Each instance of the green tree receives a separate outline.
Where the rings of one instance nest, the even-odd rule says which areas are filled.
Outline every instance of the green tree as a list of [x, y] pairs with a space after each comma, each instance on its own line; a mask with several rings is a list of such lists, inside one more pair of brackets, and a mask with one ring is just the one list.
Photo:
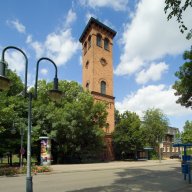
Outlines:
[[168, 127], [168, 119], [164, 113], [159, 109], [155, 109], [153, 108], [145, 111], [144, 114], [142, 125], [142, 130], [145, 141], [145, 144], [150, 146], [155, 147], [157, 146], [159, 142], [161, 142], [167, 131]]
[[181, 138], [182, 138], [182, 142], [185, 143], [192, 143], [192, 121], [186, 121], [184, 126]]
[[121, 117], [120, 113], [116, 108], [115, 110], [115, 125], [119, 124]]
[[[10, 157], [12, 157], [12, 154], [19, 154], [20, 148], [20, 128], [25, 129], [26, 127], [26, 122], [28, 122], [24, 119], [27, 118], [27, 113], [26, 100], [21, 96], [20, 96], [23, 90], [23, 84], [21, 80], [16, 74], [17, 73], [10, 71], [12, 70], [8, 70], [8, 78], [11, 80], [12, 84], [10, 88], [10, 90], [6, 91], [0, 92], [0, 141], [0, 153], [1, 155], [5, 153], [10, 152]], [[9, 163], [12, 164], [12, 162]], [[14, 131], [12, 130], [15, 129]]]
[[[183, 1], [179, 0], [165, 0], [165, 3], [166, 5], [164, 9], [165, 13], [168, 13], [167, 19], [169, 20], [173, 18], [171, 17], [176, 17], [177, 22], [180, 24], [179, 27], [181, 32], [183, 33], [188, 30], [184, 23], [183, 19], [183, 15], [187, 8], [192, 7], [192, 0], [187, 0]], [[189, 39], [192, 37], [192, 29], [190, 29], [188, 33], [186, 38]]]
[[142, 137], [140, 127], [140, 121], [139, 116], [135, 113], [127, 111], [120, 115], [120, 120], [118, 124], [116, 125], [115, 130], [113, 133], [113, 140], [116, 157], [117, 158], [123, 158], [122, 155], [130, 153], [134, 153], [136, 159], [136, 153], [138, 149], [142, 147]]
[[87, 158], [93, 158], [97, 156], [102, 149], [104, 144], [103, 141], [104, 136], [103, 127], [106, 127], [106, 120], [107, 116], [106, 105], [100, 102], [95, 102], [92, 96], [88, 92], [84, 92], [79, 84], [75, 82], [61, 81], [59, 82], [59, 86], [60, 90], [64, 92], [64, 97], [60, 103], [55, 103], [50, 100], [47, 95], [46, 91], [51, 87], [51, 83], [46, 83], [46, 81], [39, 81], [38, 90], [38, 99], [33, 102], [33, 137], [34, 143], [38, 141], [39, 136], [48, 136], [53, 137], [58, 146], [59, 157], [58, 161], [62, 162], [65, 156], [71, 159], [78, 158], [84, 160]]
[[[48, 83], [44, 80], [38, 82], [38, 98], [32, 100], [32, 155], [39, 156], [40, 153], [39, 136], [49, 136], [53, 138], [58, 147], [54, 149], [61, 153], [62, 153], [64, 157], [68, 156], [72, 157], [77, 156], [82, 159], [89, 157], [95, 157], [101, 152], [104, 146], [104, 132], [102, 128], [107, 126], [106, 121], [107, 115], [106, 104], [99, 102], [95, 102], [91, 94], [83, 91], [82, 87], [78, 83], [71, 81], [59, 81], [59, 88], [64, 94], [63, 99], [58, 103], [51, 101], [48, 95], [47, 91], [52, 89], [52, 83]], [[20, 145], [20, 128], [27, 128], [28, 116], [28, 98], [24, 98], [22, 94], [23, 88], [23, 84], [20, 78], [13, 72], [9, 71], [9, 77], [12, 81], [12, 85], [9, 91], [0, 93], [0, 153], [8, 152], [15, 153], [19, 153]], [[15, 136], [10, 133], [14, 122], [17, 130]], [[31, 88], [30, 92], [34, 92], [34, 88]]]
[[187, 107], [191, 107], [192, 105], [192, 83], [191, 85], [192, 79], [192, 46], [190, 51], [185, 51], [183, 55], [184, 60], [186, 60], [186, 62], [178, 69], [180, 70], [176, 72], [175, 75], [179, 80], [175, 81], [174, 86], [173, 84], [173, 89], [175, 89], [176, 90], [175, 95], [179, 97], [177, 101], [177, 103], [179, 103], [183, 106]]

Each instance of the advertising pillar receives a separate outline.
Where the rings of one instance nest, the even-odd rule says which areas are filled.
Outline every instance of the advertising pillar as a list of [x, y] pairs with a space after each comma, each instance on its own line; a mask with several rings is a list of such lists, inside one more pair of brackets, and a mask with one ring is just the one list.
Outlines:
[[51, 139], [48, 137], [39, 137], [41, 145], [41, 153], [40, 157], [41, 161], [41, 165], [51, 165]]

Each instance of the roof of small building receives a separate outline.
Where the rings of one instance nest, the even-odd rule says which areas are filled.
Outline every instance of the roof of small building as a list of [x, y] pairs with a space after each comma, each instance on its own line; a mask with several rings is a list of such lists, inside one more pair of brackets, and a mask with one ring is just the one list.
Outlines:
[[102, 23], [98, 20], [92, 17], [91, 17], [84, 30], [79, 39], [79, 40], [82, 44], [82, 41], [84, 37], [85, 36], [87, 31], [91, 25], [92, 24], [94, 23], [100, 26], [100, 27], [105, 29], [106, 30], [110, 33], [111, 33], [111, 34], [113, 38], [116, 34], [116, 31], [115, 31], [109, 27]]

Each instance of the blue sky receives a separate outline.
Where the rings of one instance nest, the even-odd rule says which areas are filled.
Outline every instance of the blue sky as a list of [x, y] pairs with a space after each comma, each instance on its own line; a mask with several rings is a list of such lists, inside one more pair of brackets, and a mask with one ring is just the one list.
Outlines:
[[[178, 24], [174, 19], [168, 22], [163, 10], [164, 6], [164, 0], [60, 0], [35, 0], [31, 1], [21, 0], [7, 0], [1, 2], [0, 23], [0, 51], [7, 46], [12, 45], [19, 47], [26, 53], [29, 60], [28, 85], [30, 86], [34, 85], [36, 64], [37, 60], [41, 57], [45, 56], [55, 61], [58, 67], [58, 73], [59, 79], [66, 80], [74, 80], [81, 84], [82, 80], [81, 49], [81, 45], [78, 40], [86, 24], [91, 16], [99, 20], [118, 32], [114, 40], [113, 54], [114, 75], [114, 96], [116, 97], [115, 104], [117, 109], [122, 112], [127, 110], [136, 112], [142, 118], [144, 111], [150, 108], [160, 108], [168, 117], [170, 122], [170, 126], [177, 127], [181, 130], [186, 120], [192, 120], [192, 113], [191, 109], [187, 109], [175, 103], [176, 99], [172, 86], [176, 78], [174, 74], [183, 63], [182, 55], [183, 51], [190, 48], [191, 41], [186, 40], [184, 35], [179, 32]], [[25, 68], [24, 64], [24, 60], [21, 54], [12, 50], [8, 50], [5, 57], [9, 63], [9, 67], [16, 70], [19, 75], [23, 77]], [[47, 62], [41, 62], [39, 72], [39, 78], [52, 81], [54, 71], [52, 66]], [[192, 24], [192, 16], [190, 10], [187, 10], [184, 16], [185, 23], [190, 28]]]

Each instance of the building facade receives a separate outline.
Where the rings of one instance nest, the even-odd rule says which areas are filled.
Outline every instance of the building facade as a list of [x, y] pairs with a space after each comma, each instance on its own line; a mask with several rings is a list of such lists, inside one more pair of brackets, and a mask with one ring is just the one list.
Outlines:
[[180, 152], [181, 152], [179, 147], [173, 147], [173, 144], [176, 137], [176, 135], [180, 133], [178, 128], [172, 127], [168, 127], [168, 128], [167, 132], [164, 138], [162, 144], [163, 142], [162, 154], [164, 158], [169, 158], [170, 156], [180, 154]]
[[145, 147], [139, 151], [138, 152], [137, 157], [138, 155], [138, 158], [142, 159], [142, 158], [146, 159], [150, 159], [151, 158], [150, 155], [151, 151], [155, 150], [159, 156], [161, 153], [161, 157], [164, 158], [170, 158], [171, 156], [178, 155], [182, 152], [183, 149], [179, 147], [173, 147], [173, 145], [175, 142], [177, 134], [180, 134], [179, 129], [174, 127], [168, 127], [167, 131], [162, 141], [158, 147], [154, 148], [150, 146], [149, 147]]
[[107, 109], [108, 114], [107, 121], [108, 126], [104, 128], [105, 133], [106, 151], [105, 156], [107, 160], [113, 160], [114, 158], [112, 147], [112, 143], [111, 134], [113, 132], [115, 124], [114, 123], [114, 101], [115, 99], [113, 95], [113, 39], [116, 34], [116, 32], [96, 19], [91, 17], [82, 34], [79, 40], [82, 45], [82, 85], [85, 90], [89, 90], [92, 95], [93, 95], [95, 102], [99, 101], [107, 103], [108, 108]]

